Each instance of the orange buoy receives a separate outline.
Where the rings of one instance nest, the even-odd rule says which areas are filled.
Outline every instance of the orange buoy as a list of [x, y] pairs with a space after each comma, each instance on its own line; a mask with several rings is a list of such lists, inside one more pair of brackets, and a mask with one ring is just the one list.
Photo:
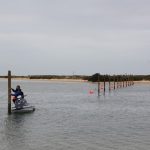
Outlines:
[[89, 94], [94, 94], [94, 91], [93, 90], [89, 90]]

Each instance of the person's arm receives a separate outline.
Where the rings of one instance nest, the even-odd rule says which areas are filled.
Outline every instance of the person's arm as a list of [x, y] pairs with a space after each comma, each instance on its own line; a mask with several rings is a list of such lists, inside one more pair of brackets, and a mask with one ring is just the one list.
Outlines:
[[18, 94], [14, 93], [10, 95], [13, 96], [17, 97], [17, 95]]
[[10, 89], [14, 92], [16, 92], [16, 90], [12, 88]]
[[13, 92], [15, 93], [11, 94], [13, 96], [17, 97], [22, 94], [20, 93], [22, 92], [14, 90]]

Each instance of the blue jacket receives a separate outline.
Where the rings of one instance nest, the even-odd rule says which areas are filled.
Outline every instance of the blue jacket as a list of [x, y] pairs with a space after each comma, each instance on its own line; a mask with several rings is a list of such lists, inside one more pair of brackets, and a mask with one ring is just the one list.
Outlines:
[[24, 98], [24, 93], [20, 90], [22, 89], [15, 89], [17, 90], [12, 89], [12, 90], [14, 93], [10, 95], [17, 97], [16, 98], [19, 96], [22, 96], [20, 97]]

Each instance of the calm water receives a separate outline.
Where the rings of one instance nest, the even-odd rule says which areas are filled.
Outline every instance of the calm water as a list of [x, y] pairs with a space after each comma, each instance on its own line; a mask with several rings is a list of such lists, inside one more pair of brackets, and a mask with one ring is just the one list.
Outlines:
[[[36, 107], [36, 111], [32, 113], [17, 115], [18, 114], [7, 115], [7, 81], [3, 80], [0, 80], [0, 150], [43, 150], [116, 150], [150, 150], [150, 84], [137, 84], [131, 87], [123, 88], [110, 93], [106, 92], [105, 96], [101, 93], [100, 99], [97, 96], [97, 85], [89, 83], [67, 83], [59, 82], [37, 81], [13, 81], [13, 88], [19, 83], [27, 96], [26, 99]], [[94, 90], [94, 94], [89, 94], [88, 90]]]

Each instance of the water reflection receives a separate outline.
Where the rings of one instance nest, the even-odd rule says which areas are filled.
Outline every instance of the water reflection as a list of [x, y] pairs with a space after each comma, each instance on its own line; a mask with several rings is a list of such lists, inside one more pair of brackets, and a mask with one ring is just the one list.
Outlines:
[[28, 149], [29, 148], [27, 143], [28, 139], [27, 135], [29, 131], [26, 124], [28, 121], [28, 117], [33, 114], [11, 114], [13, 115], [9, 115], [5, 118], [4, 123], [5, 121], [4, 128], [5, 132], [4, 130], [5, 135], [4, 137], [7, 141], [7, 148], [8, 150], [11, 149], [18, 149], [20, 147], [22, 149], [26, 149], [24, 148]]
[[[97, 150], [102, 149], [113, 150], [118, 149], [124, 150], [131, 149], [135, 150], [142, 149], [150, 149], [150, 99], [149, 101], [150, 93], [150, 86], [146, 85], [136, 85], [131, 87], [113, 90], [110, 92], [106, 91], [105, 97], [101, 91], [100, 97], [97, 96], [97, 92], [95, 89], [98, 85], [87, 83], [59, 83], [22, 81], [21, 85], [28, 96], [28, 102], [33, 103], [36, 107], [36, 112], [29, 114], [13, 114], [9, 116], [7, 114], [7, 103], [6, 99], [0, 99], [0, 150], [13, 150], [11, 149], [20, 150], [59, 150]], [[3, 89], [3, 84], [0, 84], [0, 90], [2, 95], [5, 91]], [[88, 93], [89, 90], [93, 90], [93, 94]], [[44, 89], [44, 93], [40, 91]]]

